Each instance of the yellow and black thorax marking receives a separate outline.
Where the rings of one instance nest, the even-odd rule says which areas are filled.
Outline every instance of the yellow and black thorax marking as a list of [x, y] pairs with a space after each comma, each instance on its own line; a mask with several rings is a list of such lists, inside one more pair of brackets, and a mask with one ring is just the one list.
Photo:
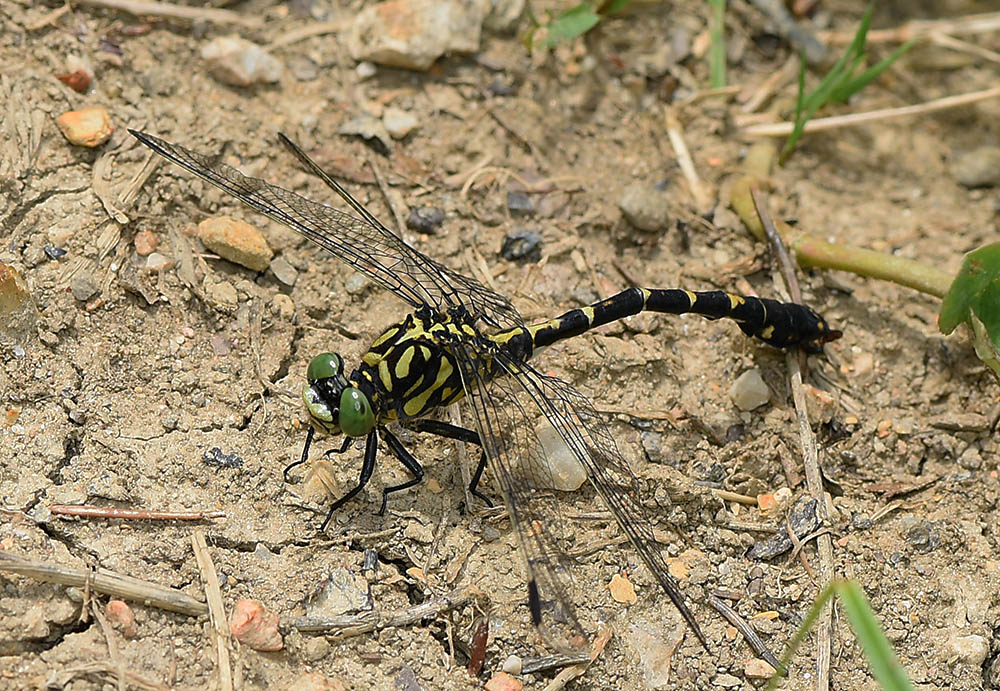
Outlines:
[[456, 321], [448, 317], [421, 310], [410, 314], [403, 320], [391, 326], [376, 338], [351, 377], [351, 382], [369, 394], [378, 420], [383, 423], [420, 417], [439, 407], [452, 404], [464, 396], [462, 380], [451, 344], [457, 342], [476, 349], [480, 376], [490, 380], [495, 374], [489, 352], [495, 348], [502, 348], [509, 353], [526, 352], [530, 356], [530, 345], [526, 350], [524, 344], [531, 340], [525, 328], [508, 330], [496, 335], [485, 335], [469, 323]]

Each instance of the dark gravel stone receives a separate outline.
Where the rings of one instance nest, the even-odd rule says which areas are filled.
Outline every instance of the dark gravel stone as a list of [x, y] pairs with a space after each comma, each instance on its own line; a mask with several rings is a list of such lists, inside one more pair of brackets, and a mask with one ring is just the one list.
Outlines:
[[406, 224], [409, 229], [420, 233], [429, 234], [433, 234], [442, 223], [445, 217], [445, 212], [438, 207], [432, 206], [419, 206], [411, 209], [410, 215], [407, 219]]
[[502, 257], [508, 260], [536, 263], [541, 259], [541, 236], [535, 232], [522, 230], [509, 232], [505, 237], [500, 252]]

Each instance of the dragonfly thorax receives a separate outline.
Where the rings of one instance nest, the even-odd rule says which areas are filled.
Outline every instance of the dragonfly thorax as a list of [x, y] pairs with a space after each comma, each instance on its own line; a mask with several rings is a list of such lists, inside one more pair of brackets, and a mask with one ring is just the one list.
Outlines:
[[344, 360], [336, 353], [323, 353], [313, 358], [307, 369], [307, 383], [303, 389], [303, 401], [314, 425], [332, 435], [342, 433], [351, 437], [364, 437], [375, 427], [375, 417], [369, 397], [357, 387], [351, 385], [344, 375]]

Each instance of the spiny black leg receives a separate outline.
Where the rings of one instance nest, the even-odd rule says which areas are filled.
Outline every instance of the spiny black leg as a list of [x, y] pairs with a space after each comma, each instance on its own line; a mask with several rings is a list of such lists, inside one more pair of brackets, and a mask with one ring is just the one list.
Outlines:
[[[285, 467], [283, 474], [285, 482], [290, 483], [289, 472], [294, 468], [306, 463], [308, 456], [308, 451], [312, 442], [314, 434], [314, 428], [310, 426], [307, 437], [300, 460], [292, 463]], [[333, 453], [340, 454], [345, 453], [354, 440], [348, 436], [340, 449], [330, 449], [325, 452], [323, 456], [328, 456]]]
[[[425, 432], [451, 439], [474, 444], [481, 447], [480, 437], [476, 431], [465, 428], [441, 421], [430, 419], [418, 419], [407, 422], [407, 427], [415, 431]], [[485, 470], [487, 462], [485, 452], [483, 452], [470, 482], [469, 489], [470, 494], [482, 500], [488, 507], [493, 508], [494, 504], [487, 496], [478, 490], [478, 485]]]
[[485, 452], [482, 451], [480, 459], [470, 481], [469, 489], [469, 493], [483, 501], [490, 509], [494, 507], [493, 502], [484, 494], [478, 490], [478, 486], [486, 467], [487, 461]]
[[307, 436], [300, 459], [286, 466], [283, 472], [284, 481], [287, 483], [291, 482], [289, 475], [289, 472], [294, 468], [306, 463], [308, 456], [308, 452], [314, 436], [315, 429], [310, 425]]
[[324, 454], [324, 456], [328, 457], [332, 454], [342, 454], [346, 452], [351, 446], [354, 440], [350, 437], [346, 437], [342, 445], [339, 449], [335, 448], [328, 449]]
[[374, 470], [378, 444], [378, 438], [375, 428], [368, 435], [366, 439], [366, 445], [362, 469], [358, 485], [345, 494], [345, 495], [333, 503], [328, 512], [328, 514], [321, 527], [321, 533], [325, 531], [335, 512], [343, 505], [359, 493], [370, 480]]
[[383, 430], [383, 436], [390, 449], [400, 461], [413, 475], [412, 479], [397, 485], [388, 487], [383, 490], [382, 503], [378, 515], [384, 515], [387, 505], [388, 494], [407, 489], [420, 483], [424, 476], [424, 470], [420, 464], [392, 433], [387, 430]]

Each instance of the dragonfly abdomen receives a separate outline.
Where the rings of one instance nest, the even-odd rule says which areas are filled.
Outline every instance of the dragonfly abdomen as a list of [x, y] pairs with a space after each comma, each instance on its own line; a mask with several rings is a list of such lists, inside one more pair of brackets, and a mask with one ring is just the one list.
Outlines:
[[586, 307], [575, 309], [546, 322], [528, 327], [536, 349], [585, 332], [590, 329], [633, 315], [645, 310], [673, 314], [695, 313], [711, 319], [728, 318], [735, 320], [745, 334], [756, 337], [777, 347], [818, 344], [835, 339], [840, 333], [830, 329], [825, 320], [807, 306], [768, 299], [738, 295], [720, 291], [693, 292], [679, 289], [649, 289], [631, 288]]

